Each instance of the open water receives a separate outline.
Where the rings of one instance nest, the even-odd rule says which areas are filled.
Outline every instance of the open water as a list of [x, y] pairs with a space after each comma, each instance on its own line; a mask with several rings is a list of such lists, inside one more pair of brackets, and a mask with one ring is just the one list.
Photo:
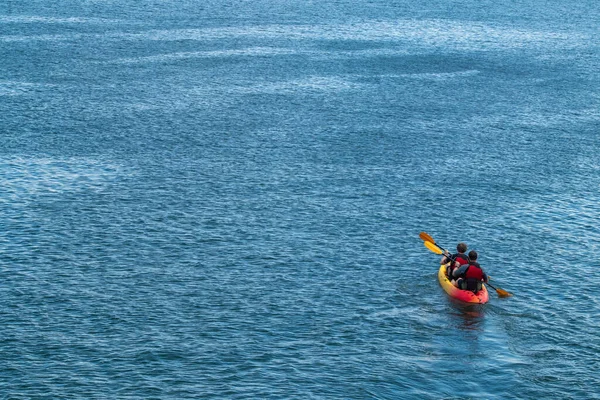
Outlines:
[[[0, 399], [600, 399], [600, 2], [589, 0], [570, 2], [554, 0], [475, 1], [343, 0], [332, 1], [234, 0], [2, 0], [0, 14]], [[462, 240], [481, 253], [480, 261], [496, 285], [515, 295], [501, 300], [492, 290], [486, 307], [466, 307], [449, 300], [436, 280], [438, 257], [426, 249], [417, 235], [424, 230], [450, 250]]]

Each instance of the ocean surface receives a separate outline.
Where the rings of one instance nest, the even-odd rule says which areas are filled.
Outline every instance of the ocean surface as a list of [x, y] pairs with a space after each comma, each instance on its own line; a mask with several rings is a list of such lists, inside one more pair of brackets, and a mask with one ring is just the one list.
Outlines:
[[[600, 399], [600, 4], [595, 0], [433, 1], [385, 0], [203, 0], [2, 0], [0, 8], [0, 399]], [[418, 235], [424, 230], [451, 251], [460, 240], [476, 250], [494, 285], [514, 294], [502, 299], [491, 289], [488, 305], [467, 307], [449, 299], [437, 282], [438, 256], [425, 249]]]

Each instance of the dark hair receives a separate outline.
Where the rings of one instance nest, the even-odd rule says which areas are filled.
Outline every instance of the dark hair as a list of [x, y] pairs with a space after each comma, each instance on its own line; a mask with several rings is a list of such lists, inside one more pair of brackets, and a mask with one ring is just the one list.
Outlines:
[[478, 255], [476, 251], [472, 250], [468, 253], [469, 260], [473, 261], [477, 260]]
[[467, 244], [463, 242], [462, 242], [457, 245], [457, 251], [460, 253], [465, 253], [467, 250]]

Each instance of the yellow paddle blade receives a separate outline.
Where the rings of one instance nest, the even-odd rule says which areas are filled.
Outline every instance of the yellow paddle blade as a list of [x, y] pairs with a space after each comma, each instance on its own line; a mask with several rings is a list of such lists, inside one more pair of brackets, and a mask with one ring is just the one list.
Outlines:
[[440, 248], [433, 243], [432, 243], [428, 241], [424, 241], [424, 245], [431, 251], [437, 254], [440, 254], [440, 256], [443, 252]]
[[508, 297], [512, 296], [512, 294], [502, 289], [498, 288], [497, 287], [496, 291], [499, 297]]
[[420, 232], [419, 236], [422, 240], [427, 241], [433, 243], [435, 243], [435, 241], [430, 235], [425, 232]]

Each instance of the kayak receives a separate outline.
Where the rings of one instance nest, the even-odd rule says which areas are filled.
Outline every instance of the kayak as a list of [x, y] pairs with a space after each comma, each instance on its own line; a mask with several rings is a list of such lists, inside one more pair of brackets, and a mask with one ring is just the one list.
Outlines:
[[476, 293], [467, 290], [463, 290], [459, 289], [452, 284], [449, 280], [446, 274], [446, 265], [441, 265], [438, 273], [438, 277], [440, 284], [449, 296], [467, 303], [474, 303], [483, 304], [487, 303], [489, 299], [489, 295], [485, 285], [482, 285], [482, 289]]

